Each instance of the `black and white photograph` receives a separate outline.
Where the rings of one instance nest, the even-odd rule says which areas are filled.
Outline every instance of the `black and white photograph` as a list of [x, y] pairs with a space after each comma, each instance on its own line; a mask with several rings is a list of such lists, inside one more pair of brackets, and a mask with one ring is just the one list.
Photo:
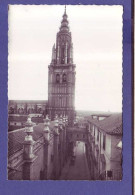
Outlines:
[[92, 180], [122, 181], [122, 138], [123, 134], [122, 113], [122, 99], [123, 55], [123, 6], [119, 5], [24, 5], [9, 5], [8, 8], [8, 133], [8, 149], [7, 180]]

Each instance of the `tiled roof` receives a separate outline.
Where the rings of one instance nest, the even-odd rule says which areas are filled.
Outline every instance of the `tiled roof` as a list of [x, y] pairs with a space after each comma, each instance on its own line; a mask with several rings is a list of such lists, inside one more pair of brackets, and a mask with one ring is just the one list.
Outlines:
[[[25, 128], [16, 130], [13, 131], [8, 133], [8, 156], [10, 156], [14, 154], [16, 152], [22, 149], [23, 149], [23, 145], [24, 139], [26, 135], [25, 130]], [[40, 124], [34, 127], [34, 131], [32, 135], [33, 136], [33, 140], [36, 141], [42, 136], [43, 128], [43, 124]]]
[[115, 127], [112, 131], [112, 134], [122, 134], [122, 123], [121, 125], [116, 128]]
[[22, 129], [16, 130], [8, 133], [8, 156], [10, 156], [16, 152], [22, 149], [23, 148], [23, 144], [22, 144], [24, 140], [25, 134], [24, 130], [26, 129], [24, 128]]
[[[23, 128], [21, 129], [15, 130], [8, 133], [8, 156], [10, 156], [17, 152], [18, 151], [22, 149], [23, 149], [23, 143], [26, 135], [25, 130], [25, 128]], [[38, 124], [39, 125], [33, 127], [33, 131], [34, 129], [32, 136], [33, 136], [33, 140], [36, 141], [41, 137], [43, 136], [43, 131], [44, 125], [45, 124], [42, 123]], [[49, 126], [51, 131], [52, 131], [52, 130], [54, 126], [54, 121], [52, 121]]]
[[89, 121], [94, 124], [102, 130], [109, 134], [122, 134], [122, 113], [118, 113], [116, 114], [112, 114], [108, 117], [103, 120], [100, 121], [96, 119], [94, 119], [91, 117], [89, 117], [88, 121]]

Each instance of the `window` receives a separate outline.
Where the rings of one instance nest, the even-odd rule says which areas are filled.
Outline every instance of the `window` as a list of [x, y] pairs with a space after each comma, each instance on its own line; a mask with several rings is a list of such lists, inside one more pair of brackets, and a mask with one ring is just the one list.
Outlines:
[[106, 143], [106, 135], [104, 133], [103, 138], [103, 148], [105, 151]]
[[95, 135], [95, 125], [94, 127], [94, 137]]
[[64, 64], [64, 48], [61, 48], [61, 64]]
[[93, 128], [91, 123], [90, 125], [90, 129], [92, 132], [92, 128]]
[[68, 47], [67, 52], [67, 63], [71, 62], [70, 61], [69, 58], [70, 60], [70, 49]]
[[56, 76], [56, 83], [60, 83], [60, 75], [58, 73]]
[[65, 82], [66, 82], [66, 74], [63, 74], [63, 78], [62, 81]]
[[97, 141], [99, 141], [99, 131], [97, 131]]

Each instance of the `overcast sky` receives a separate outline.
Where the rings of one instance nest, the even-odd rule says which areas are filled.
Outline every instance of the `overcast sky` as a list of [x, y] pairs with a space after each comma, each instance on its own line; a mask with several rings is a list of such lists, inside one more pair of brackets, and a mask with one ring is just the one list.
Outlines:
[[[122, 111], [122, 26], [123, 28], [122, 19], [123, 10], [122, 6], [85, 6], [79, 5], [77, 6], [67, 5], [67, 12], [69, 23], [71, 33], [72, 31], [72, 36], [74, 51], [74, 64], [76, 64], [76, 80], [75, 105], [76, 109], [98, 111]], [[8, 99], [33, 100], [44, 100], [48, 99], [48, 66], [51, 61], [52, 46], [56, 41], [56, 34], [59, 30], [60, 25], [64, 11], [64, 6], [58, 5], [11, 5], [9, 9], [9, 70], [8, 93]]]

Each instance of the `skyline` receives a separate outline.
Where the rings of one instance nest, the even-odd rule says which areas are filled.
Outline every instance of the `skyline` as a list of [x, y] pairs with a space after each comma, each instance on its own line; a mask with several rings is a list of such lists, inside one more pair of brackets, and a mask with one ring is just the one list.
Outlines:
[[[67, 5], [67, 12], [74, 50], [74, 62], [76, 65], [76, 79], [75, 106], [77, 110], [108, 111], [122, 111], [122, 14], [123, 10], [122, 6], [73, 6]], [[37, 6], [11, 5], [9, 11], [9, 81], [8, 85], [9, 89], [8, 94], [9, 99], [18, 100], [20, 99], [25, 100], [47, 100], [48, 92], [48, 66], [51, 61], [51, 53], [53, 44], [55, 43], [56, 37], [64, 11], [64, 6], [57, 5], [53, 6], [44, 5]], [[80, 15], [80, 10], [84, 13]]]

